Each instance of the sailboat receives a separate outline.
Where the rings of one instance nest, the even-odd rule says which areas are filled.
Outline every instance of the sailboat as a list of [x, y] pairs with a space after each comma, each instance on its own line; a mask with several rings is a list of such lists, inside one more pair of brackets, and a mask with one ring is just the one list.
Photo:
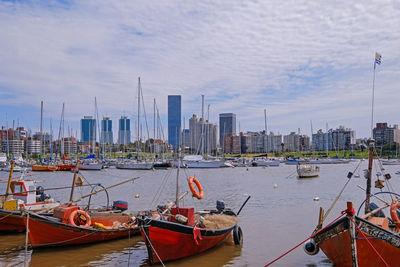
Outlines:
[[43, 101], [41, 101], [41, 111], [40, 130], [40, 164], [32, 164], [31, 167], [32, 171], [57, 171], [57, 166], [50, 165], [48, 161], [48, 165], [44, 165], [42, 161], [43, 143], [42, 123], [43, 113]]
[[[152, 215], [152, 217], [144, 216], [138, 218], [140, 226], [141, 233], [147, 248], [149, 263], [151, 264], [180, 259], [197, 254], [214, 247], [227, 240], [231, 240], [232, 234], [235, 244], [242, 244], [242, 233], [241, 228], [237, 225], [238, 220], [237, 216], [242, 209], [237, 214], [230, 209], [225, 208], [224, 201], [217, 201], [217, 209], [195, 213], [193, 207], [183, 207], [179, 205], [180, 199], [184, 197], [187, 192], [179, 196], [179, 173], [180, 165], [178, 162], [177, 175], [177, 185], [176, 198], [175, 202], [160, 207], [158, 216]], [[202, 199], [204, 195], [202, 186], [199, 181], [193, 177], [189, 177], [188, 181], [191, 192], [197, 199]], [[247, 203], [248, 197], [241, 208]]]
[[[316, 255], [320, 248], [335, 266], [400, 266], [400, 238], [399, 234], [400, 226], [400, 221], [398, 211], [400, 207], [399, 199], [400, 195], [394, 192], [386, 191], [381, 191], [375, 194], [371, 194], [371, 180], [372, 176], [374, 155], [376, 155], [375, 146], [375, 142], [372, 138], [368, 140], [369, 154], [368, 169], [365, 175], [367, 179], [366, 198], [356, 213], [352, 202], [347, 202], [347, 209], [342, 212], [340, 216], [329, 224], [323, 227], [323, 222], [327, 215], [323, 213], [322, 207], [320, 213], [319, 222], [309, 241], [305, 243], [304, 248], [306, 253], [310, 255]], [[383, 179], [379, 179], [379, 174], [374, 186], [380, 190], [387, 184], [391, 188], [390, 181], [391, 175], [386, 173]], [[376, 64], [380, 64], [381, 56], [376, 52], [374, 68], [374, 81]], [[380, 201], [384, 204], [381, 208], [374, 203], [370, 202], [372, 197]], [[382, 209], [390, 207], [390, 218], [385, 216]], [[359, 212], [364, 205], [365, 211], [365, 215], [359, 215]], [[388, 202], [381, 197], [384, 195], [389, 196], [390, 200]], [[373, 124], [373, 108], [372, 110], [371, 129]], [[352, 174], [350, 171], [347, 178], [352, 179]], [[374, 82], [373, 84], [373, 91], [372, 104], [374, 100]]]

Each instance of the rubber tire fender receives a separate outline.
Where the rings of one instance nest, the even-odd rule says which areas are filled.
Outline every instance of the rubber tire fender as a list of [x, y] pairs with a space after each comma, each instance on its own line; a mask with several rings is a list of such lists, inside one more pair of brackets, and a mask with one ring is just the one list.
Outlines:
[[237, 245], [242, 244], [243, 242], [243, 234], [242, 230], [240, 226], [236, 225], [233, 230], [233, 234], [234, 244]]

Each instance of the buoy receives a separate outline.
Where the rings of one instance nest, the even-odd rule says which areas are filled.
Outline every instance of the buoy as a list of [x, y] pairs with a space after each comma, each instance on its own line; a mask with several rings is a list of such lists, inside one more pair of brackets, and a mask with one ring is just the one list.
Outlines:
[[312, 199], [315, 201], [319, 201], [319, 197], [317, 196]]
[[273, 186], [274, 189], [278, 188], [278, 185], [275, 183]]
[[137, 194], [136, 193], [135, 198], [139, 198], [139, 194]]

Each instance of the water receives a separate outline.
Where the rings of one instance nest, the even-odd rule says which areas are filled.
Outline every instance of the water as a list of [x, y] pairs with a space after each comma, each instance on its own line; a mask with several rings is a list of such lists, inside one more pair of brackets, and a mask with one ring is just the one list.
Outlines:
[[[347, 181], [347, 173], [354, 170], [358, 162], [339, 165], [321, 165], [320, 177], [307, 179], [298, 179], [295, 173], [295, 166], [281, 164], [280, 167], [229, 168], [200, 170], [188, 169], [181, 170], [181, 191], [189, 190], [184, 177], [194, 176], [199, 179], [205, 190], [205, 198], [200, 201], [187, 195], [181, 205], [193, 206], [197, 209], [207, 209], [214, 208], [216, 199], [223, 199], [227, 207], [237, 211], [248, 195], [252, 196], [240, 215], [239, 222], [244, 234], [244, 243], [240, 246], [225, 244], [196, 256], [165, 264], [176, 266], [263, 266], [306, 239], [313, 231], [317, 223], [320, 205], [327, 210]], [[26, 260], [33, 266], [147, 266], [147, 252], [142, 240], [140, 236], [97, 244], [63, 248], [34, 250], [27, 253]], [[133, 183], [128, 183], [109, 190], [110, 200], [128, 200], [130, 210], [144, 210], [157, 207], [156, 205], [175, 198], [175, 184], [176, 170], [137, 171], [110, 169], [99, 171], [81, 171], [87, 181], [108, 186], [132, 177], [141, 176]], [[21, 266], [25, 258], [24, 246], [25, 234], [1, 234], [0, 239], [0, 260], [3, 264], [20, 262]], [[366, 161], [361, 165], [361, 178], [353, 178], [327, 220], [325, 225], [338, 216], [342, 210], [346, 209], [346, 201], [353, 201], [357, 209], [365, 194], [357, 185], [365, 188], [366, 181], [363, 177], [362, 170], [367, 168]], [[321, 252], [315, 256], [306, 255], [301, 246], [272, 265], [275, 266], [332, 266], [326, 256]], [[45, 188], [67, 186], [72, 183], [73, 174], [69, 172], [56, 172], [52, 173], [34, 173], [36, 178]], [[57, 191], [46, 191], [55, 199], [66, 202], [69, 197], [69, 190], [59, 190]], [[384, 166], [393, 177], [390, 181], [394, 188], [398, 188], [399, 176], [393, 174], [400, 166]], [[100, 206], [106, 204], [106, 195], [103, 191], [91, 199], [92, 206]], [[75, 198], [90, 192], [89, 188], [82, 188], [75, 191]], [[2, 172], [0, 178], [6, 178], [8, 173]], [[0, 184], [0, 189], [3, 193], [5, 184]], [[319, 197], [320, 201], [313, 201], [314, 197]], [[138, 194], [139, 198], [134, 197]]]

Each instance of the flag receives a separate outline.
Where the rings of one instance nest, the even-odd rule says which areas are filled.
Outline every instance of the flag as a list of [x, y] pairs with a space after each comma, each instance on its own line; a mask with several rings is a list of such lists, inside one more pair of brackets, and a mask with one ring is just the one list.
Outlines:
[[382, 58], [381, 54], [377, 53], [376, 52], [375, 59], [375, 64], [376, 64], [380, 65], [381, 63], [381, 58]]

